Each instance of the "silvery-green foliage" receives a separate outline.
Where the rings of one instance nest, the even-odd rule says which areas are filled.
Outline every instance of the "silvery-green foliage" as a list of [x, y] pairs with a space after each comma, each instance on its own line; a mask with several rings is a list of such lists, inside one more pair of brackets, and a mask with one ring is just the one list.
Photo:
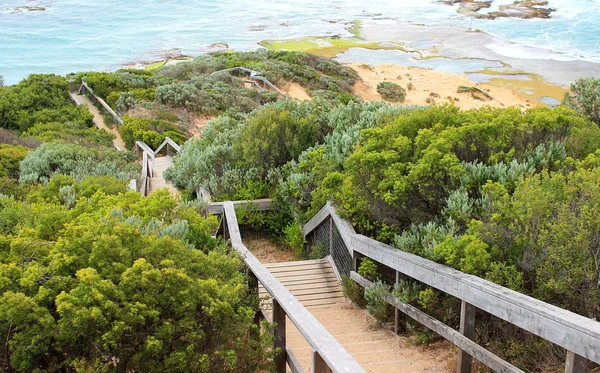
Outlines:
[[442, 259], [435, 252], [434, 248], [449, 236], [454, 237], [458, 234], [458, 227], [456, 223], [452, 218], [448, 218], [444, 224], [437, 221], [430, 221], [425, 224], [413, 224], [406, 230], [400, 234], [395, 236], [393, 246], [403, 251], [415, 254], [433, 260], [437, 260]]
[[361, 137], [362, 130], [379, 126], [394, 117], [414, 111], [416, 107], [410, 106], [393, 105], [383, 102], [357, 103], [351, 101], [347, 105], [338, 107], [329, 114], [329, 126], [334, 129], [325, 139], [324, 143], [327, 159], [334, 161], [341, 165], [349, 154], [353, 151], [354, 147]]
[[193, 75], [205, 74], [226, 68], [222, 60], [213, 58], [212, 56], [203, 55], [197, 57], [190, 61], [182, 62], [174, 65], [161, 67], [157, 72], [156, 75], [165, 77], [174, 78], [181, 80], [189, 80]]
[[507, 187], [513, 188], [518, 181], [525, 177], [530, 176], [537, 172], [541, 169], [551, 167], [556, 161], [562, 161], [566, 159], [566, 151], [564, 142], [553, 142], [548, 144], [541, 144], [531, 151], [526, 151], [520, 159], [514, 159], [509, 162], [500, 162], [490, 165], [477, 161], [473, 162], [463, 163], [466, 173], [461, 180], [461, 184], [463, 188], [474, 188], [478, 194], [481, 187], [489, 181], [493, 181], [498, 182]]
[[[144, 223], [142, 219], [135, 215], [130, 216], [124, 220], [125, 224], [141, 229], [143, 227]], [[123, 218], [122, 210], [118, 210], [121, 211], [121, 216], [119, 217]]]
[[115, 104], [116, 110], [117, 112], [122, 114], [130, 110], [135, 108], [137, 105], [137, 100], [135, 97], [134, 93], [130, 92], [123, 92], [118, 99]]
[[467, 222], [471, 219], [474, 209], [475, 201], [469, 197], [468, 193], [465, 189], [461, 188], [450, 192], [446, 202], [446, 206], [443, 212], [444, 215], [452, 218], [459, 221], [463, 222]]
[[74, 208], [76, 204], [76, 201], [78, 197], [78, 195], [73, 185], [66, 185], [59, 188], [59, 192], [58, 196], [61, 202], [70, 209]]
[[404, 280], [400, 280], [396, 285], [395, 283], [391, 294], [401, 302], [406, 303], [410, 303], [418, 299], [421, 288], [420, 284], [416, 281]]
[[122, 71], [115, 74], [118, 80], [125, 84], [123, 86], [134, 88], [147, 88], [151, 86], [149, 82], [149, 77], [124, 71]]
[[388, 320], [391, 315], [391, 306], [387, 303], [386, 298], [390, 292], [390, 287], [381, 281], [377, 281], [364, 290], [364, 296], [367, 302], [367, 306], [366, 307], [368, 311], [380, 324]]
[[208, 215], [208, 211], [210, 204], [210, 202], [203, 199], [194, 199], [196, 200], [181, 201], [180, 206], [184, 208], [188, 208], [192, 209], [201, 215], [206, 216]]
[[156, 234], [160, 237], [167, 236], [183, 241], [185, 241], [189, 231], [189, 225], [188, 221], [184, 219], [162, 227]]
[[56, 143], [47, 143], [30, 152], [20, 164], [20, 183], [46, 183], [51, 177], [60, 174], [71, 176], [80, 181], [89, 175], [106, 176], [113, 176], [127, 181], [139, 177], [139, 165], [132, 161], [136, 158], [132, 153], [113, 150], [98, 150], [77, 145]]
[[201, 92], [194, 84], [186, 82], [177, 82], [157, 87], [155, 91], [157, 103], [179, 106], [183, 106], [191, 110], [195, 110], [201, 107], [200, 96]]

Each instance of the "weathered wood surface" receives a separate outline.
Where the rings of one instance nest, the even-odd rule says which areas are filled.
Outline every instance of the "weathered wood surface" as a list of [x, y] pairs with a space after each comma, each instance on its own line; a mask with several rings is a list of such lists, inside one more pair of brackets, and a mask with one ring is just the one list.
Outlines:
[[[134, 148], [134, 152], [135, 151], [139, 149], [149, 157], [149, 158], [154, 159], [155, 157], [155, 153], [145, 142], [137, 140], [135, 144]], [[138, 155], [139, 157], [139, 152]]]
[[[343, 294], [329, 261], [325, 259], [283, 263], [265, 264], [265, 267], [304, 305], [319, 306], [336, 304], [344, 300]], [[268, 295], [264, 288], [259, 287], [259, 296], [262, 298]]]
[[158, 157], [154, 159], [153, 164], [150, 169], [152, 170], [152, 174], [149, 180], [149, 186], [148, 195], [150, 195], [159, 189], [163, 188], [167, 188], [170, 194], [174, 196], [178, 194], [177, 189], [170, 183], [165, 180], [163, 174], [165, 170], [173, 165], [173, 160], [169, 157]]
[[179, 153], [181, 151], [181, 147], [171, 139], [168, 137], [165, 138], [165, 139], [154, 152], [155, 155], [159, 153], [165, 146], [169, 145]]
[[289, 290], [285, 288], [245, 246], [242, 241], [233, 202], [226, 202], [222, 205], [227, 228], [227, 234], [230, 238], [232, 247], [242, 255], [246, 264], [273, 299], [277, 301], [287, 316], [300, 332], [312, 348], [320, 353], [326, 363], [333, 372], [351, 372], [360, 373], [365, 371], [356, 361], [340, 344], [292, 294]]
[[314, 230], [331, 215], [335, 223], [349, 250], [370, 258], [406, 275], [467, 302], [478, 308], [513, 324], [579, 355], [600, 364], [600, 322], [598, 322], [487, 281], [415, 255], [404, 252], [364, 236], [352, 232], [347, 223], [338, 225], [339, 218], [332, 207], [328, 204], [305, 225], [304, 233], [307, 234]]
[[[402, 302], [390, 295], [385, 299], [388, 303], [397, 309], [448, 340], [480, 361], [495, 371], [505, 373], [524, 373], [519, 369], [475, 343], [471, 339], [413, 306]], [[368, 288], [373, 283], [355, 272], [351, 272], [351, 278], [363, 287]]]
[[[232, 201], [228, 201], [233, 203], [235, 208], [251, 206], [259, 211], [268, 211], [278, 209], [278, 205], [274, 200], [270, 199], [259, 199], [255, 200], [250, 200]], [[214, 202], [210, 204], [208, 209], [209, 213], [218, 214], [222, 214], [224, 210], [223, 207], [226, 202]]]
[[[460, 332], [463, 336], [473, 341], [475, 334], [475, 328], [476, 308], [470, 304], [463, 300], [461, 301]], [[457, 373], [471, 373], [472, 363], [472, 355], [468, 354], [464, 349], [460, 349], [458, 354], [457, 369]]]

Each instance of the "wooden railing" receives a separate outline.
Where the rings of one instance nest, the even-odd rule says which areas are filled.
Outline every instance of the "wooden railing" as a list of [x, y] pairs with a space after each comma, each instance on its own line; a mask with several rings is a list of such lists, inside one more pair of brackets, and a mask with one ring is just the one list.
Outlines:
[[178, 154], [181, 150], [180, 146], [171, 139], [168, 137], [166, 137], [162, 144], [154, 151], [155, 156], [157, 154], [166, 146], [167, 154], [167, 156], [171, 156], [171, 154], [170, 149], [173, 148]]
[[251, 273], [251, 285], [258, 294], [258, 286], [260, 282], [272, 299], [272, 322], [276, 323], [274, 348], [280, 348], [280, 353], [275, 357], [276, 373], [286, 373], [286, 364], [295, 373], [304, 371], [286, 344], [286, 317], [293, 323], [306, 340], [312, 349], [311, 371], [315, 373], [323, 373], [331, 371], [335, 373], [361, 373], [365, 371], [345, 349], [291, 293], [269, 271], [243, 244], [236, 216], [235, 207], [251, 203], [264, 210], [270, 207], [271, 201], [262, 201], [257, 202], [231, 201], [211, 205], [212, 211], [223, 214], [220, 229], [224, 238], [229, 240], [231, 247], [240, 253]]
[[121, 117], [115, 112], [112, 109], [103, 99], [99, 97], [94, 94], [92, 88], [87, 84], [85, 80], [87, 78], [83, 77], [81, 86], [79, 90], [79, 94], [83, 93], [84, 88], [88, 90], [88, 91], [102, 106], [118, 123], [122, 125], [123, 121]]
[[[250, 79], [261, 82], [275, 91], [279, 94], [284, 98], [287, 96], [277, 88], [277, 87], [264, 77], [262, 76], [260, 72], [242, 67], [235, 67], [231, 68], [222, 70], [214, 72], [210, 74], [211, 76], [217, 74], [221, 73], [236, 72], [244, 72], [248, 74]], [[258, 88], [263, 89], [262, 87], [255, 83]]]
[[170, 147], [179, 152], [181, 147], [168, 137], [166, 137], [162, 144], [158, 147], [156, 151], [152, 150], [149, 145], [142, 141], [137, 140], [132, 151], [142, 158], [141, 162], [142, 168], [140, 176], [140, 180], [139, 191], [142, 195], [146, 196], [150, 187], [150, 180], [154, 175], [153, 168], [156, 155], [166, 146], [168, 156], [170, 156]]
[[[473, 342], [476, 309], [486, 312], [566, 349], [567, 353], [566, 372], [586, 372], [589, 360], [600, 364], [600, 322], [582, 316], [490, 282], [475, 276], [469, 275], [449, 267], [397, 249], [362, 235], [356, 233], [352, 226], [337, 215], [335, 208], [328, 203], [304, 226], [304, 236], [310, 241], [312, 234], [325, 224], [334, 226], [353, 261], [355, 267], [347, 275], [362, 286], [369, 287], [371, 283], [356, 273], [357, 261], [362, 257], [367, 257], [396, 271], [396, 283], [402, 274], [460, 299], [462, 304], [461, 309], [460, 330], [458, 331], [435, 319], [416, 308], [389, 295], [386, 301], [396, 309], [396, 332], [402, 312], [455, 344], [459, 349], [457, 373], [470, 373], [472, 356], [496, 372], [521, 372], [521, 370]], [[332, 232], [331, 228], [320, 230]]]

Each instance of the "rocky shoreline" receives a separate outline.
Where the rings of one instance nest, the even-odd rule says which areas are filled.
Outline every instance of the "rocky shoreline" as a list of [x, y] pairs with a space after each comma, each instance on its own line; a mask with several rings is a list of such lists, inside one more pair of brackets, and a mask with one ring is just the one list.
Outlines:
[[485, 12], [479, 12], [492, 6], [493, 0], [484, 1], [466, 0], [440, 0], [439, 3], [450, 5], [460, 4], [457, 13], [467, 16], [479, 19], [492, 19], [504, 17], [520, 18], [522, 19], [541, 18], [545, 19], [550, 18], [551, 13], [556, 10], [548, 7], [548, 1], [544, 0], [517, 0], [510, 4], [499, 5], [499, 11]]

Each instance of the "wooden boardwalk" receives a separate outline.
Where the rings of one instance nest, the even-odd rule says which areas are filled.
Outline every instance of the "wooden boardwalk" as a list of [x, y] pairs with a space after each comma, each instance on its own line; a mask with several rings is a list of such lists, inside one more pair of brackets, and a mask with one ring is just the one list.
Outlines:
[[149, 190], [148, 195], [150, 195], [158, 189], [167, 187], [171, 195], [177, 195], [178, 193], [177, 189], [170, 183], [165, 180], [163, 176], [163, 172], [168, 168], [173, 165], [173, 159], [168, 156], [163, 157], [156, 157], [154, 161], [153, 168], [153, 176], [150, 180]]
[[121, 136], [116, 127], [114, 127], [111, 129], [107, 127], [102, 116], [99, 111], [85, 95], [79, 95], [75, 93], [71, 92], [70, 94], [73, 101], [78, 105], [85, 105], [93, 116], [93, 122], [97, 128], [104, 130], [115, 135], [115, 139], [113, 140], [113, 144], [116, 149], [121, 151], [126, 149], [126, 146]]
[[[266, 268], [291, 292], [346, 349], [366, 371], [375, 373], [452, 372], [456, 365], [456, 355], [452, 347], [442, 351], [425, 350], [421, 347], [408, 344], [408, 338], [398, 336], [389, 330], [372, 326], [365, 310], [357, 308], [347, 302], [343, 295], [338, 281], [328, 259], [266, 264]], [[310, 372], [311, 348], [289, 319], [287, 323], [287, 343], [306, 372]], [[264, 300], [264, 307], [269, 312], [270, 304], [268, 296], [260, 286], [259, 293]]]

